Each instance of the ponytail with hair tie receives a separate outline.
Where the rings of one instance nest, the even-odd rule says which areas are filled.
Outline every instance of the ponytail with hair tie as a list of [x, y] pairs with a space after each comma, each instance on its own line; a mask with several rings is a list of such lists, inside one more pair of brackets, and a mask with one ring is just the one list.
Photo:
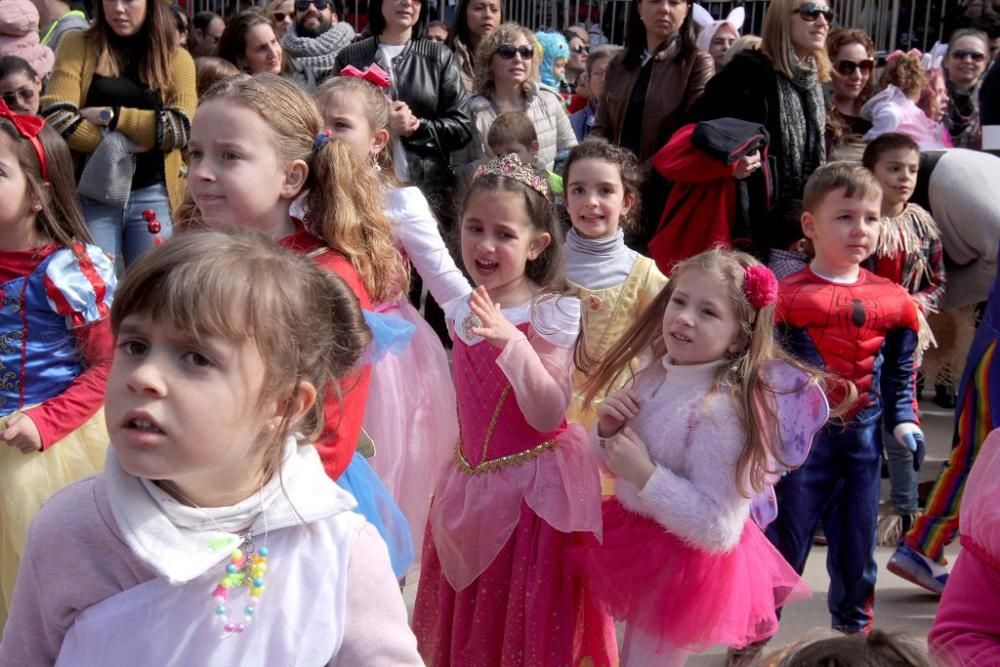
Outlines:
[[316, 135], [313, 145], [314, 153], [319, 151], [328, 144], [332, 137], [332, 133], [329, 129], [325, 129]]

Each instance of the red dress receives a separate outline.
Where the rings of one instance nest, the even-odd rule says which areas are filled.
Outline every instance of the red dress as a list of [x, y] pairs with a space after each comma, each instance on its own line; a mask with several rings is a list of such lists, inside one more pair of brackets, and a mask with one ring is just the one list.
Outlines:
[[[329, 392], [324, 407], [324, 427], [322, 433], [315, 443], [325, 470], [332, 479], [337, 480], [348, 466], [355, 451], [360, 433], [367, 403], [371, 369], [370, 365], [366, 365], [342, 380], [342, 397], [338, 397], [336, 392]], [[319, 266], [337, 275], [350, 287], [357, 297], [363, 309], [372, 310], [370, 298], [358, 272], [344, 256], [328, 247], [324, 242], [311, 234], [296, 220], [296, 232], [278, 241], [280, 245], [299, 254], [306, 254]]]

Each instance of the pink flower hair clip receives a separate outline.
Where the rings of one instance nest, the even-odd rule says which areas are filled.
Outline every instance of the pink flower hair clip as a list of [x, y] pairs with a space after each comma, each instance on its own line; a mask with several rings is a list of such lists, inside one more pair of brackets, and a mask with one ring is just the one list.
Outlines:
[[763, 265], [755, 265], [746, 268], [744, 274], [743, 291], [751, 306], [756, 310], [775, 303], [778, 296], [778, 282], [773, 272], [767, 267]]

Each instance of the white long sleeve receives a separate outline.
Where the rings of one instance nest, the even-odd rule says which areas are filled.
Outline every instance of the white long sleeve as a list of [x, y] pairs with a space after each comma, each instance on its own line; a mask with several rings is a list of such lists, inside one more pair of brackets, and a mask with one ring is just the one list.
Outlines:
[[750, 499], [741, 495], [736, 480], [737, 461], [744, 445], [744, 434], [728, 391], [712, 392], [716, 364], [664, 367], [658, 362], [638, 375], [636, 389], [640, 399], [640, 413], [627, 424], [646, 445], [657, 469], [641, 490], [624, 480], [617, 480], [617, 495], [625, 506], [655, 520], [680, 539], [707, 552], [726, 552], [737, 544], [749, 515]]
[[387, 214], [392, 226], [394, 236], [403, 247], [409, 260], [439, 305], [469, 294], [473, 290], [466, 277], [458, 267], [449, 251], [427, 201], [419, 189], [414, 186], [387, 191]]

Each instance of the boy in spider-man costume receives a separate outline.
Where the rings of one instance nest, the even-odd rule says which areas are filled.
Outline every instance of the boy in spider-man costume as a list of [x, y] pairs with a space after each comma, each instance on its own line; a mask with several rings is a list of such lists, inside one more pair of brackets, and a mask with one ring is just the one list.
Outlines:
[[918, 324], [916, 307], [908, 294], [900, 287], [859, 267], [875, 248], [879, 230], [881, 188], [873, 176], [861, 167], [835, 162], [817, 170], [806, 185], [801, 226], [815, 248], [815, 258], [807, 268], [780, 281], [778, 320], [786, 346], [801, 359], [821, 367], [830, 375], [830, 404], [843, 403], [847, 392], [838, 378], [852, 382], [859, 396], [841, 420], [830, 422], [816, 437], [807, 462], [777, 485], [778, 516], [766, 534], [797, 571], [802, 573], [820, 519], [829, 544], [827, 567], [831, 580], [828, 601], [833, 627], [844, 632], [867, 632], [870, 628], [877, 567], [874, 558], [880, 487], [882, 418], [899, 442], [914, 451], [915, 468], [923, 461], [923, 437], [915, 416], [911, 379]]

